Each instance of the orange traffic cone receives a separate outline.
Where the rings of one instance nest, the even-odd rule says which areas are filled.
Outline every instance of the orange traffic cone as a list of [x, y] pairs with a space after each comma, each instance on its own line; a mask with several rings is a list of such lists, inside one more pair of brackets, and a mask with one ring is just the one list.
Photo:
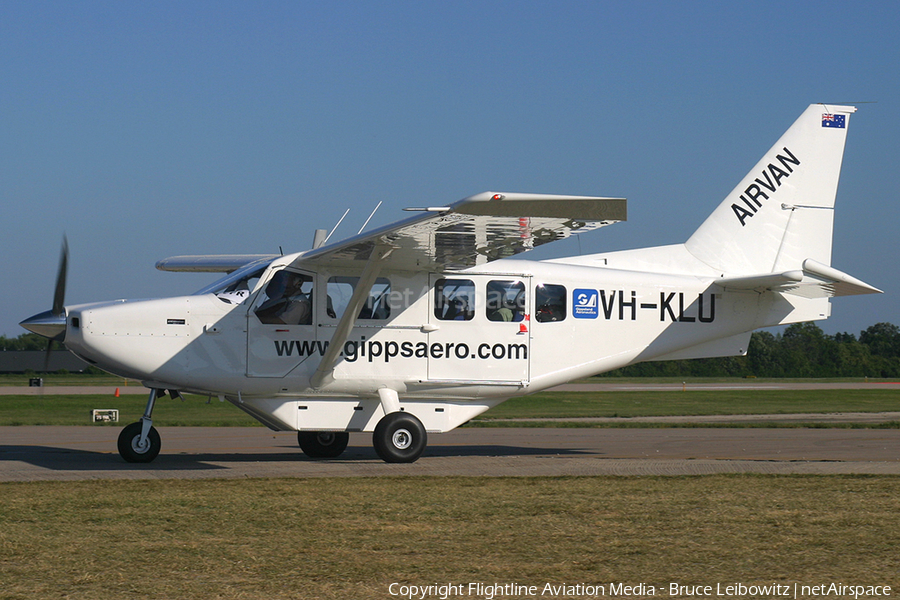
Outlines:
[[118, 386], [115, 390], [114, 398], [115, 397], [120, 397], [120, 392]]

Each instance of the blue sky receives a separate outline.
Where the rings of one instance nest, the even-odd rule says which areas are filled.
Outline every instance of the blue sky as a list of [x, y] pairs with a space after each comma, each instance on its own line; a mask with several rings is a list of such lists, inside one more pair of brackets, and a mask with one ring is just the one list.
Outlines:
[[0, 2], [0, 200], [2, 204], [0, 334], [19, 336], [18, 321], [50, 307], [61, 238], [67, 233], [71, 250], [67, 303], [192, 293], [211, 277], [157, 272], [155, 261], [175, 254], [293, 252], [309, 247], [315, 227], [330, 228], [347, 207], [352, 210], [336, 237], [354, 234], [379, 200], [385, 202], [370, 227], [403, 218], [402, 207], [443, 204], [486, 190], [622, 196], [629, 198], [629, 221], [541, 249], [536, 258], [683, 242], [810, 102], [862, 103], [850, 126], [836, 214], [833, 265], [886, 291], [886, 295], [835, 299], [832, 319], [819, 324], [828, 332], [858, 331], [881, 320], [900, 324], [896, 230], [899, 142], [897, 124], [900, 2], [486, 2], [472, 2], [12, 2]]

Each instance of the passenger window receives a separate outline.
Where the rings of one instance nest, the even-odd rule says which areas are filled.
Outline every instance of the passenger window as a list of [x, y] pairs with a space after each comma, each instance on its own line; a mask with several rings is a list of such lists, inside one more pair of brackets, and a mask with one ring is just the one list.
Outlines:
[[561, 285], [547, 284], [537, 285], [535, 292], [535, 317], [538, 322], [550, 322], [563, 321], [566, 317], [566, 288]]
[[[360, 277], [334, 276], [327, 281], [327, 300], [326, 313], [330, 318], [340, 319], [344, 313], [358, 283]], [[386, 320], [391, 316], [391, 288], [390, 281], [386, 278], [377, 278], [366, 300], [357, 317], [359, 319]]]
[[439, 279], [435, 285], [434, 306], [435, 317], [440, 320], [453, 320], [468, 321], [474, 317], [475, 303], [475, 287], [473, 281], [466, 279]]
[[274, 274], [272, 278], [267, 284], [260, 302], [254, 312], [263, 324], [295, 324], [308, 325], [312, 323], [313, 280], [311, 276], [283, 270]]
[[489, 281], [487, 285], [486, 304], [486, 316], [489, 321], [512, 322], [518, 322], [524, 320], [525, 308], [525, 283], [514, 281]]

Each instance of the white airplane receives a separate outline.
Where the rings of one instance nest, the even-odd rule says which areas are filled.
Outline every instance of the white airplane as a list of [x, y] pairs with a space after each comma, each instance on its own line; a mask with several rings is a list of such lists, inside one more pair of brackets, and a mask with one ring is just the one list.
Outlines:
[[151, 462], [161, 450], [160, 437], [151, 421], [157, 398], [188, 392], [226, 399], [275, 431], [297, 431], [300, 448], [311, 458], [339, 457], [348, 444], [349, 432], [372, 432], [376, 453], [387, 462], [414, 462], [424, 451], [429, 433], [448, 432], [505, 400], [643, 361], [745, 355], [753, 329], [829, 317], [831, 297], [881, 291], [830, 266], [834, 203], [852, 106], [811, 105], [684, 244], [537, 261], [520, 260], [517, 255], [540, 245], [626, 219], [625, 199], [614, 198], [485, 192], [449, 205], [421, 208], [414, 217], [328, 245], [317, 231], [313, 249], [290, 255], [179, 256], [158, 262], [160, 270], [227, 273], [222, 279], [189, 296], [63, 306], [67, 253], [64, 247], [52, 309], [20, 323], [27, 329], [58, 341], [90, 364], [119, 376], [140, 380], [151, 391], [144, 416], [121, 431], [118, 450], [127, 462]]

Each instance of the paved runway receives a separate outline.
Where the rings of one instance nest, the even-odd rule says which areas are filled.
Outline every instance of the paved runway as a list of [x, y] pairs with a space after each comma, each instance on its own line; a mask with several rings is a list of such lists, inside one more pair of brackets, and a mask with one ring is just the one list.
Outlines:
[[262, 428], [160, 428], [163, 447], [161, 455], [150, 465], [126, 464], [116, 453], [116, 440], [121, 427], [107, 426], [79, 427], [0, 427], [0, 481], [28, 481], [106, 479], [185, 479], [267, 477], [442, 476], [683, 475], [722, 473], [813, 474], [900, 474], [900, 429], [733, 429], [723, 428], [669, 429], [464, 428], [445, 434], [431, 436], [424, 456], [414, 464], [385, 464], [376, 457], [369, 434], [352, 434], [349, 450], [338, 460], [309, 460], [299, 451], [294, 433], [275, 433]]

